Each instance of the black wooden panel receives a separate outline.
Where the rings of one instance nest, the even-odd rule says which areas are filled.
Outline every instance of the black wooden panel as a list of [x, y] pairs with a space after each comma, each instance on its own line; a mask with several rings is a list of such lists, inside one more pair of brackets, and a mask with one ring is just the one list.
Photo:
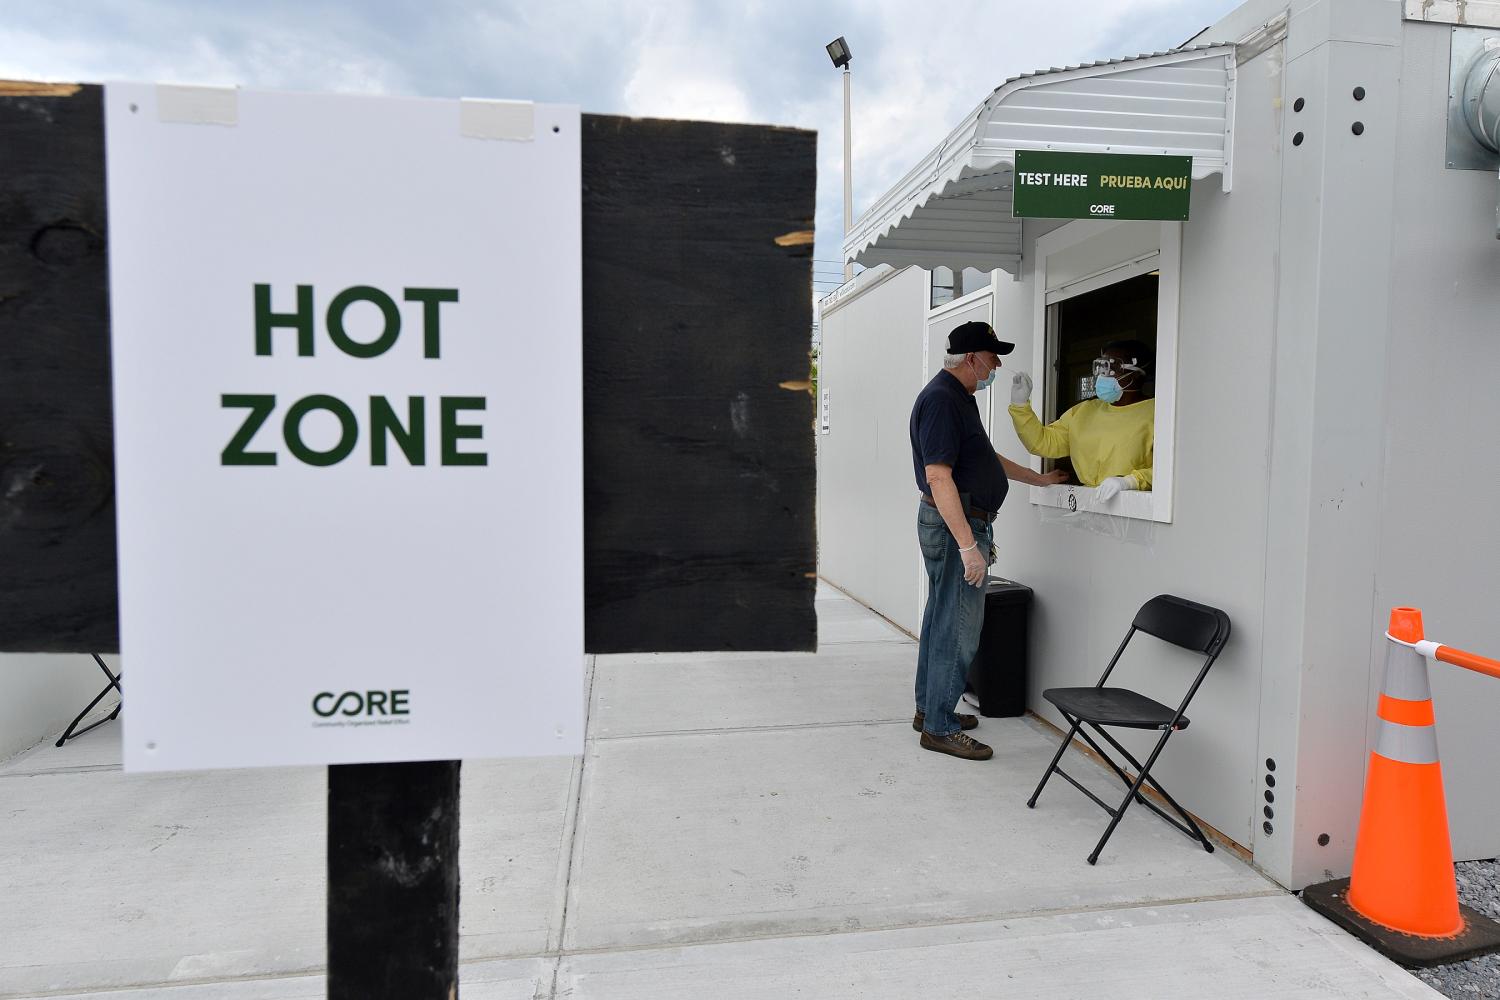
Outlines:
[[102, 88], [86, 86], [73, 96], [26, 95], [0, 98], [0, 648], [39, 651], [112, 651], [117, 649], [115, 536], [109, 357]]
[[[815, 135], [773, 128], [585, 116], [583, 151], [583, 274], [587, 647], [591, 652], [736, 649], [811, 649], [815, 641], [812, 399], [806, 390], [815, 171]], [[118, 650], [101, 90], [88, 86], [69, 96], [22, 94], [0, 83], [0, 649], [66, 652]], [[524, 485], [545, 503], [547, 483]]]
[[741, 649], [812, 649], [816, 639], [813, 599], [815, 561], [813, 401], [807, 389], [816, 135], [787, 129], [589, 116], [583, 136], [583, 288], [584, 292], [587, 648], [594, 652]]

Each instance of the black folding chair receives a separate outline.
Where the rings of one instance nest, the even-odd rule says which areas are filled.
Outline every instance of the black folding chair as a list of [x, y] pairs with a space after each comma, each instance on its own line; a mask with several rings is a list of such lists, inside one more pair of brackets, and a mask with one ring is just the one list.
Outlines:
[[116, 704], [111, 714], [81, 729], [76, 728], [100, 702], [113, 690], [119, 692], [123, 700], [123, 690], [121, 685], [123, 673], [115, 674], [107, 666], [99, 654], [95, 653], [92, 656], [99, 668], [108, 679], [108, 683], [99, 693], [77, 716], [69, 725], [56, 742], [56, 746], [60, 748], [69, 740], [80, 736], [118, 717], [122, 707], [122, 702]]
[[[1189, 720], [1184, 713], [1230, 635], [1230, 620], [1223, 611], [1170, 595], [1160, 595], [1143, 604], [1098, 682], [1092, 687], [1047, 689], [1042, 696], [1058, 708], [1071, 726], [1027, 805], [1032, 809], [1053, 772], [1059, 774], [1111, 815], [1111, 822], [1087, 860], [1093, 866], [1133, 800], [1147, 807], [1190, 837], [1195, 837], [1209, 853], [1214, 848], [1194, 820], [1149, 773], [1173, 733], [1188, 728]], [[1192, 684], [1176, 710], [1129, 689], [1103, 686], [1132, 638], [1138, 630], [1206, 657]], [[1057, 765], [1076, 733], [1103, 758], [1129, 790], [1117, 809], [1110, 806]], [[1161, 731], [1161, 736], [1143, 766], [1107, 731], [1106, 727]], [[1083, 728], [1090, 727], [1125, 758], [1137, 773], [1134, 780]], [[1142, 785], [1148, 783], [1182, 819], [1180, 823], [1140, 793]]]

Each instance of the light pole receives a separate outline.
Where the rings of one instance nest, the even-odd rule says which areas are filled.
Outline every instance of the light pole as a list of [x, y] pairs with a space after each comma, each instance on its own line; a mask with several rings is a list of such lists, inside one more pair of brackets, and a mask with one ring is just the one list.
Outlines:
[[[843, 145], [844, 154], [843, 175], [844, 193], [843, 208], [844, 236], [848, 236], [852, 228], [853, 215], [852, 200], [852, 154], [850, 100], [850, 70], [851, 54], [845, 38], [841, 36], [826, 46], [835, 67], [843, 69]], [[852, 264], [847, 258], [844, 262], [844, 281], [853, 277]]]

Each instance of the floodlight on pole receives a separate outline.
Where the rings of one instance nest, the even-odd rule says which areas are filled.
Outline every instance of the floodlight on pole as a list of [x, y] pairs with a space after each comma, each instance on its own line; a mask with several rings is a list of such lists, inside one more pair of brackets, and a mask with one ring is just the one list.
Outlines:
[[[845, 238], [851, 232], [853, 219], [852, 196], [852, 149], [850, 103], [850, 63], [852, 58], [849, 46], [842, 35], [825, 47], [835, 67], [843, 69], [844, 105], [843, 131], [844, 147], [844, 163], [843, 168], [844, 200], [843, 213]], [[852, 263], [846, 259], [844, 263], [844, 278], [847, 282], [853, 276]]]
[[850, 50], [844, 38], [841, 36], [826, 46], [828, 53], [836, 68], [845, 68], [851, 60]]

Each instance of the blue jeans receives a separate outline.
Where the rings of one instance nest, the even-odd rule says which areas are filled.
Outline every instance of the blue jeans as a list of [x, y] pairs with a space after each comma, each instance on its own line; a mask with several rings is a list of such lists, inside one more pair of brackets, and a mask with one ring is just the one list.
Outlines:
[[[974, 587], [964, 580], [963, 560], [957, 543], [936, 508], [919, 502], [917, 529], [929, 585], [929, 590], [921, 627], [915, 690], [916, 708], [925, 714], [924, 730], [938, 738], [961, 730], [954, 709], [963, 692], [968, 670], [977, 652], [983, 623], [986, 587]], [[990, 561], [993, 541], [992, 525], [970, 517], [969, 524], [982, 555]]]

